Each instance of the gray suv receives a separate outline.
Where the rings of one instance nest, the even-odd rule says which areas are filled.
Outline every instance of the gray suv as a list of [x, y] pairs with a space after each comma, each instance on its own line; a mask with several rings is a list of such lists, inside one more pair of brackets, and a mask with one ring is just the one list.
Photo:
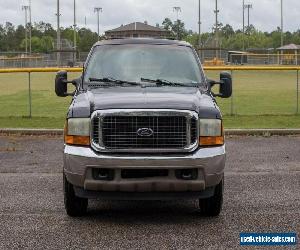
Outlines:
[[[81, 216], [86, 213], [89, 199], [141, 200], [198, 199], [201, 214], [208, 216], [218, 216], [222, 208], [225, 160], [225, 148], [222, 118], [215, 97], [229, 98], [232, 92], [232, 82], [230, 74], [222, 72], [218, 82], [206, 78], [197, 54], [189, 43], [170, 40], [148, 39], [117, 39], [98, 42], [93, 46], [85, 64], [81, 78], [70, 81], [67, 80], [67, 72], [63, 71], [57, 73], [55, 84], [56, 94], [61, 97], [73, 96], [68, 112], [64, 132], [64, 164], [63, 168], [65, 209], [69, 216]], [[69, 82], [76, 87], [73, 93], [67, 92]], [[219, 85], [218, 93], [212, 93], [213, 85]]]

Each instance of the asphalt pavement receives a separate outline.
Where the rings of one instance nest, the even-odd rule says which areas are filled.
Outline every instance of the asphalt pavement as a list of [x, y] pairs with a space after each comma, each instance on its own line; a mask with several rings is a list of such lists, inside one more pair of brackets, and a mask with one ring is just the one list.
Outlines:
[[62, 178], [62, 140], [58, 137], [13, 137], [1, 136], [0, 141], [0, 249], [188, 249], [220, 249], [239, 248], [239, 232], [297, 232], [299, 242], [300, 228], [300, 137], [293, 136], [253, 137], [239, 137], [227, 138], [227, 163], [225, 177], [225, 191], [223, 211], [219, 217], [215, 218], [202, 217], [198, 214], [196, 201], [138, 201], [94, 201], [89, 204], [88, 215], [82, 218], [71, 218], [66, 215], [63, 205]]

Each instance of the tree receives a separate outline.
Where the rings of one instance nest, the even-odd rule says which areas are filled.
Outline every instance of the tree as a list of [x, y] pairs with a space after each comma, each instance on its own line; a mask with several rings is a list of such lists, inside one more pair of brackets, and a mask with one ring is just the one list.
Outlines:
[[164, 29], [168, 31], [172, 31], [173, 27], [173, 21], [172, 23], [171, 19], [167, 18], [166, 17], [162, 23]]
[[64, 29], [62, 27], [61, 32], [61, 37], [65, 39], [67, 39], [71, 41], [73, 40], [73, 33], [74, 35], [73, 27], [68, 27]]
[[251, 24], [251, 25], [246, 27], [245, 32], [247, 35], [251, 35], [255, 33], [256, 31], [255, 27]]
[[[19, 25], [15, 31], [15, 36], [16, 44], [17, 48], [15, 49], [19, 49], [20, 47], [20, 45], [25, 37], [25, 27], [21, 25]], [[24, 48], [25, 50], [25, 47]]]
[[171, 32], [171, 38], [177, 38], [177, 36], [179, 40], [181, 40], [189, 34], [191, 35], [185, 28], [185, 24], [180, 20], [178, 20], [173, 23], [169, 18], [165, 18], [162, 24], [162, 25], [166, 31], [167, 30]]
[[4, 45], [5, 37], [5, 30], [2, 24], [0, 24], [0, 51], [4, 51], [5, 49]]
[[300, 29], [297, 30], [297, 31], [293, 33], [292, 39], [292, 43], [297, 44], [299, 45], [300, 43]]
[[278, 27], [276, 31], [271, 32], [270, 35], [272, 42], [272, 43], [271, 47], [276, 48], [280, 47], [281, 45], [281, 29]]
[[4, 29], [5, 32], [4, 47], [6, 50], [7, 51], [15, 51], [17, 49], [15, 37], [15, 28], [12, 23], [8, 22], [6, 22]]
[[[271, 32], [263, 32], [256, 30], [254, 26], [247, 27], [244, 36], [241, 29], [234, 31], [232, 27], [228, 24], [224, 25], [219, 23], [218, 27], [222, 46], [223, 49], [234, 50], [241, 50], [243, 47], [243, 38], [245, 42], [246, 48], [277, 48], [281, 46], [281, 31], [280, 27]], [[15, 27], [11, 22], [7, 22], [4, 24], [0, 24], [0, 51], [8, 52], [25, 51], [25, 28], [22, 24]], [[50, 53], [53, 49], [53, 40], [56, 39], [57, 33], [50, 23], [40, 22], [32, 24], [32, 52]], [[170, 32], [170, 38], [176, 38], [178, 33], [179, 40], [184, 40], [195, 46], [199, 46], [199, 36], [197, 32], [187, 31], [184, 23], [180, 20], [174, 22], [169, 18], [165, 18], [162, 23], [163, 27]], [[97, 34], [86, 28], [76, 29], [77, 49], [80, 52], [85, 52], [89, 51], [91, 47], [98, 39]], [[285, 44], [291, 43], [300, 44], [300, 29], [294, 32], [290, 32], [288, 31], [284, 33], [284, 40]], [[61, 37], [68, 40], [72, 45], [74, 37], [74, 31], [72, 26], [65, 28], [61, 28]], [[201, 36], [201, 40], [204, 45], [211, 41], [214, 36], [214, 29], [212, 32], [202, 33]], [[29, 23], [26, 28], [29, 30]]]
[[222, 47], [225, 48], [233, 50], [241, 50], [243, 47], [243, 41], [244, 37], [243, 33], [237, 33], [227, 38], [227, 39], [223, 37], [222, 40]]
[[[199, 45], [199, 34], [197, 33], [191, 33], [193, 34], [188, 34], [187, 36], [183, 38], [183, 40], [189, 43], [195, 47], [198, 47]], [[210, 33], [202, 33], [201, 36], [201, 40], [202, 46], [203, 46], [211, 35]]]
[[55, 31], [50, 23], [46, 23], [41, 21], [42, 22], [36, 23], [35, 22], [34, 29], [36, 34], [41, 34], [41, 36], [51, 36], [53, 38], [57, 37], [56, 36], [56, 31]]
[[51, 53], [49, 52], [53, 51], [53, 38], [50, 36], [43, 36], [41, 39], [40, 44], [40, 48], [41, 52], [46, 53]]
[[178, 40], [181, 40], [188, 35], [188, 33], [186, 29], [185, 28], [185, 23], [180, 20], [178, 20], [173, 24], [172, 29], [175, 35]]
[[221, 27], [221, 32], [222, 36], [223, 36], [227, 38], [228, 38], [233, 35], [235, 34], [235, 33], [231, 25], [227, 24], [225, 26]]
[[90, 30], [85, 28], [81, 28], [78, 32], [78, 40], [79, 38], [78, 46], [78, 50], [81, 51], [85, 51], [85, 52], [89, 51], [93, 44], [98, 41], [98, 37], [97, 33], [93, 32]]
[[[42, 52], [41, 45], [41, 39], [39, 37], [33, 36], [31, 40], [32, 48], [32, 52], [33, 52], [37, 53]], [[23, 39], [23, 40], [20, 47], [21, 49], [25, 50], [25, 39]], [[29, 40], [27, 41], [28, 43], [29, 45]]]

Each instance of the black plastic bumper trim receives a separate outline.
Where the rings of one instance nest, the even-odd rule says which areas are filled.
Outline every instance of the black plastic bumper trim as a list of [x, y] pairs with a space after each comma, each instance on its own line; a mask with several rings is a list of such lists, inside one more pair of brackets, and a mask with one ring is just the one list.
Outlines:
[[94, 199], [111, 200], [174, 200], [191, 199], [208, 198], [213, 196], [215, 187], [210, 187], [202, 191], [198, 192], [105, 192], [101, 192], [86, 190], [82, 188], [78, 187], [74, 187], [75, 195], [82, 198]]

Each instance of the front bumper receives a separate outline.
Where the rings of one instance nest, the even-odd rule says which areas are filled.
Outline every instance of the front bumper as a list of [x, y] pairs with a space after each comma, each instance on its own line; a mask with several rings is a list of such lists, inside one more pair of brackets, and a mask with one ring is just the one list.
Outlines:
[[[64, 151], [64, 172], [68, 181], [76, 187], [86, 191], [109, 192], [120, 192], [129, 193], [136, 192], [140, 193], [163, 192], [198, 192], [217, 185], [223, 177], [225, 162], [225, 146], [209, 148], [201, 148], [190, 154], [172, 154], [155, 156], [143, 155], [105, 154], [97, 153], [90, 148], [82, 147], [77, 147], [66, 145]], [[169, 176], [147, 178], [125, 179], [121, 177], [121, 169], [169, 169]], [[114, 179], [110, 181], [105, 181], [95, 180], [92, 175], [92, 169], [96, 168], [105, 169], [112, 169], [116, 172]], [[194, 180], [184, 180], [176, 178], [175, 173], [176, 169], [198, 169], [198, 177]]]

